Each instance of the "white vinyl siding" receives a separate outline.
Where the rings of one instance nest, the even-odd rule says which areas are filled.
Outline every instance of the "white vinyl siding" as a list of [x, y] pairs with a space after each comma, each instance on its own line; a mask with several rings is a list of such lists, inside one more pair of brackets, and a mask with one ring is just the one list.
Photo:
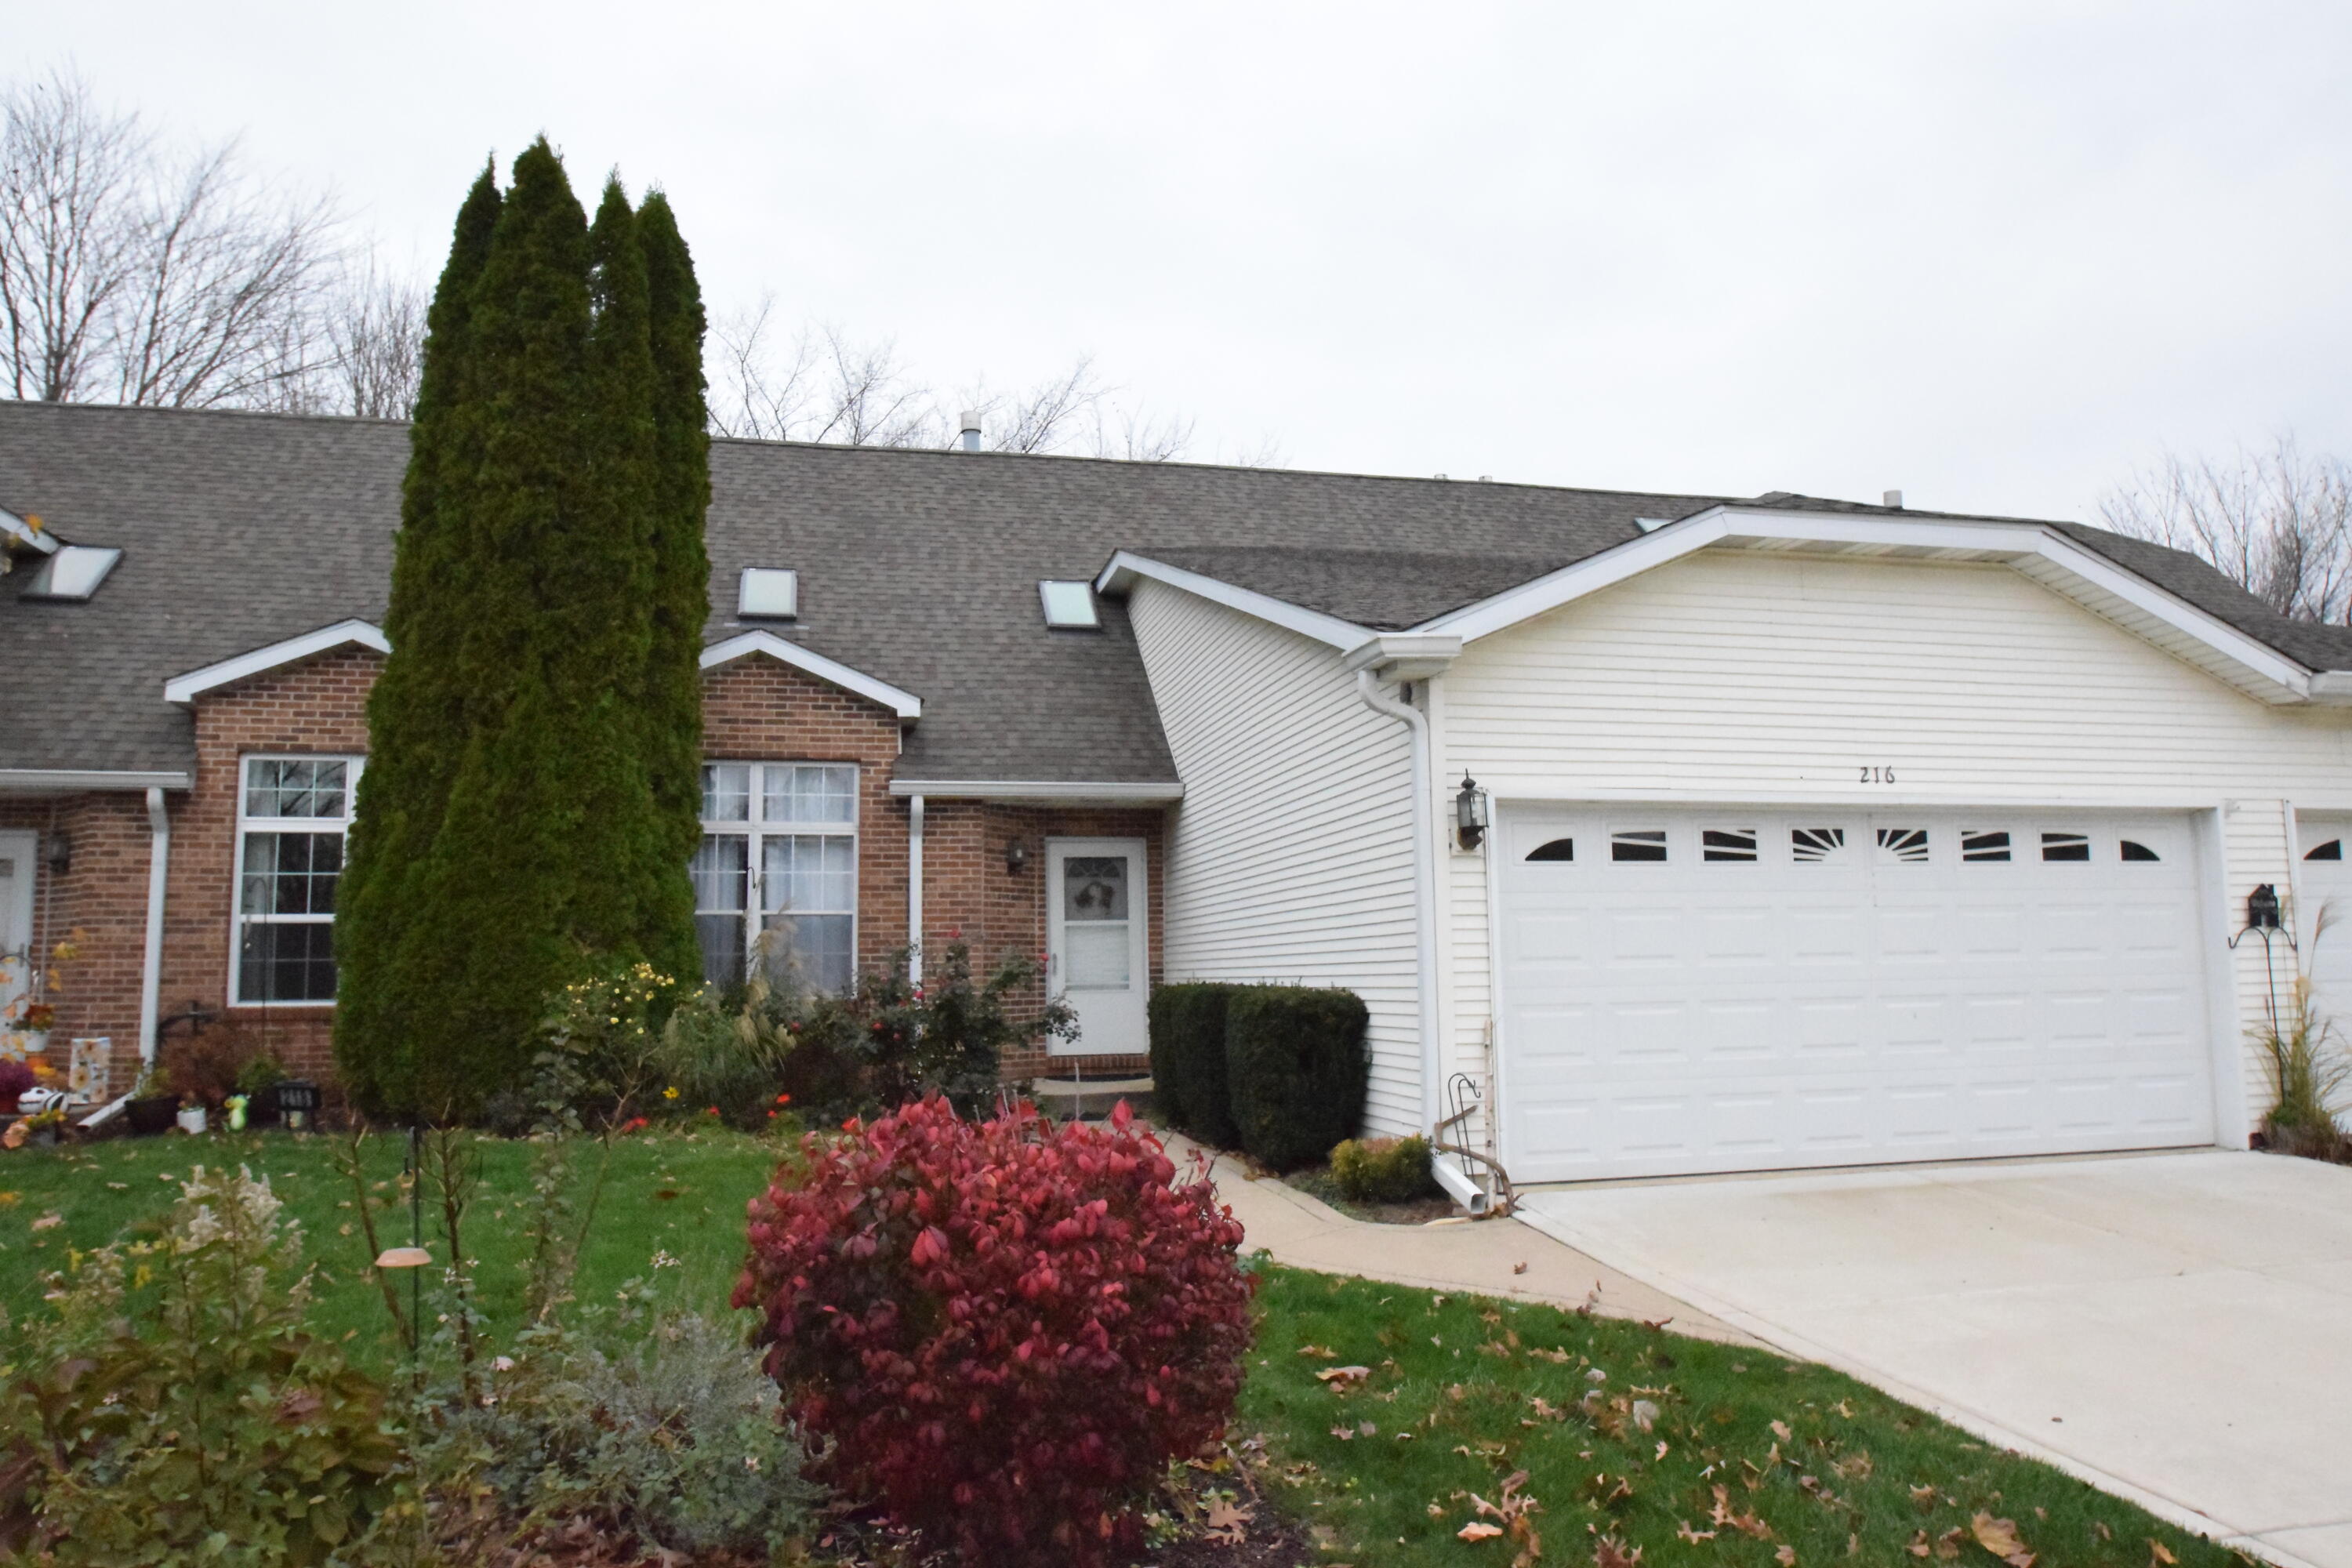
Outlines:
[[1421, 1089], [1408, 738], [1402, 723], [1367, 710], [1334, 649], [1174, 588], [1149, 582], [1137, 585], [1129, 611], [1185, 795], [1170, 830], [1163, 895], [1165, 970], [1171, 980], [1270, 981], [1348, 988], [1368, 1004], [1372, 1066], [1367, 1118], [1374, 1131], [1404, 1132], [1420, 1126]]
[[[2221, 865], [2211, 917], [2234, 930], [2255, 882], [2288, 889], [2286, 808], [2352, 810], [2352, 713], [2264, 707], [2006, 568], [1717, 550], [1700, 552], [1470, 645], [1442, 680], [1436, 759], [1441, 778], [1472, 772], [1508, 813], [1510, 800], [1811, 801], [1867, 805], [1999, 803], [2220, 813]], [[1445, 1031], [1460, 1067], [1479, 1070], [1487, 1016], [1486, 857], [1449, 853], [1441, 868], [1454, 954]], [[2258, 942], [2230, 956], [2239, 1029], [2255, 1023], [2265, 983]], [[2267, 1102], [2259, 1061], [2247, 1054], [2231, 1089], [2249, 1112]], [[1863, 782], [1866, 768], [1893, 769], [1893, 783]]]

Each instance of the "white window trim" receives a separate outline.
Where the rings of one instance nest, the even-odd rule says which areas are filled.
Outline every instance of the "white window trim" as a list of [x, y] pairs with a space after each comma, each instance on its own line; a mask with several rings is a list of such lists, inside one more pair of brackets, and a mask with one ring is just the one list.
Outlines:
[[[243, 907], [247, 836], [252, 832], [320, 832], [331, 826], [343, 835], [347, 858], [350, 828], [355, 817], [358, 788], [366, 760], [363, 755], [329, 752], [259, 752], [241, 754], [237, 757], [234, 866], [231, 893], [231, 923], [226, 994], [231, 1006], [241, 1008], [333, 1007], [334, 999], [247, 1000], [241, 994], [243, 938], [248, 920]], [[248, 815], [247, 765], [254, 762], [341, 762], [347, 764], [345, 813], [341, 819], [257, 817]], [[313, 917], [285, 917], [261, 920], [257, 923], [334, 925], [341, 906], [339, 872], [338, 911], [322, 920]]]
[[[765, 921], [762, 844], [765, 839], [804, 837], [845, 837], [851, 844], [850, 925], [850, 968], [853, 985], [859, 973], [858, 954], [862, 928], [859, 907], [863, 893], [862, 837], [863, 769], [859, 764], [837, 760], [705, 758], [702, 766], [740, 765], [751, 769], [746, 816], [743, 820], [703, 819], [699, 826], [706, 837], [730, 833], [747, 838], [743, 963], [748, 975]], [[850, 815], [847, 823], [769, 822], [765, 816], [765, 773], [769, 768], [844, 768], [850, 773]], [[810, 910], [811, 914], [840, 914], [840, 910]]]

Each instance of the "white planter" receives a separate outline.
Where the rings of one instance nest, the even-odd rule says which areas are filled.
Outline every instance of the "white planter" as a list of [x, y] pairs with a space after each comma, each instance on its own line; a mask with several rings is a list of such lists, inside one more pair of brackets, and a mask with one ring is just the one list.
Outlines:
[[22, 1036], [26, 1057], [44, 1055], [47, 1049], [50, 1031], [26, 1031]]
[[191, 1134], [203, 1134], [206, 1130], [206, 1110], [203, 1106], [182, 1109], [177, 1114], [177, 1123], [182, 1131]]

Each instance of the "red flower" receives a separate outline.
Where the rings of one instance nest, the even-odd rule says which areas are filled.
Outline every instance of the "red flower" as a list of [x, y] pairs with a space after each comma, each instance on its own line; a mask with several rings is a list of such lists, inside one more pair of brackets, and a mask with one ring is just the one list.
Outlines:
[[781, 1106], [789, 1104], [792, 1097], [787, 1093], [780, 1093], [775, 1099], [774, 1103]]

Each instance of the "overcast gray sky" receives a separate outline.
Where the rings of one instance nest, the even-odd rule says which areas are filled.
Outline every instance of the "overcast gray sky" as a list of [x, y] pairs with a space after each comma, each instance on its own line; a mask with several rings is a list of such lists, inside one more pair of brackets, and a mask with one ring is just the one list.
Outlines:
[[457, 203], [488, 151], [506, 158], [544, 129], [587, 196], [608, 166], [670, 191], [716, 307], [775, 290], [784, 314], [885, 335], [935, 384], [1022, 382], [1090, 351], [1129, 397], [1198, 417], [1202, 458], [1275, 434], [1293, 466], [1738, 494], [1778, 489], [1865, 499], [1900, 486], [1916, 506], [2074, 517], [2159, 447], [2219, 453], [2292, 426], [2308, 447], [2352, 453], [2352, 6], [2336, 4], [1378, 5], [635, 5], [5, 2], [0, 47], [12, 72], [77, 63], [103, 96], [187, 134], [240, 133], [254, 165], [332, 186], [398, 258], [436, 270]]

